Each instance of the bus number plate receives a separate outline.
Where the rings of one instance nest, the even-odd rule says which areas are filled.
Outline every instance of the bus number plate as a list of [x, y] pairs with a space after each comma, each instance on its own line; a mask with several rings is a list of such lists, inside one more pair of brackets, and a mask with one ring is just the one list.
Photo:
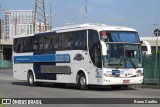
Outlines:
[[123, 83], [127, 84], [130, 83], [130, 80], [123, 80]]

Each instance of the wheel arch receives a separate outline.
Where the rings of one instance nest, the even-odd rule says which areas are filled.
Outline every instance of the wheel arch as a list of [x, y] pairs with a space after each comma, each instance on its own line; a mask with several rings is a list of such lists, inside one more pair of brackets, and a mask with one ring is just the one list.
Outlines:
[[29, 69], [27, 73], [27, 78], [29, 73], [33, 73], [34, 79], [34, 80], [36, 83], [36, 79], [35, 74], [33, 70], [34, 69]]
[[76, 84], [78, 84], [78, 79], [80, 74], [83, 73], [85, 75], [86, 79], [86, 83], [88, 86], [88, 76], [86, 71], [82, 69], [81, 69], [79, 70], [78, 71], [76, 77]]

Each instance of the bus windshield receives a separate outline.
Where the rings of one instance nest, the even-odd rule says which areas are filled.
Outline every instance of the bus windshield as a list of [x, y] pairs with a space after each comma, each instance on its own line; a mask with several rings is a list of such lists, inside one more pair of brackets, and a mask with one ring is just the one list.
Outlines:
[[101, 34], [101, 40], [104, 40], [106, 42], [120, 42], [135, 43], [139, 43], [140, 41], [138, 35], [138, 33], [137, 32], [133, 32], [119, 31], [113, 31], [109, 32], [105, 31], [103, 31], [99, 34]]
[[107, 49], [106, 55], [103, 55], [103, 60], [105, 69], [106, 68], [117, 68], [115, 69], [122, 68], [138, 68], [142, 67], [141, 49], [140, 42], [138, 36], [139, 35], [135, 32], [107, 32], [102, 31], [101, 34], [101, 40], [105, 41]]
[[104, 62], [104, 66], [105, 68], [112, 67], [117, 68], [115, 69], [122, 68], [138, 68], [142, 67], [141, 55], [140, 46], [141, 45], [129, 44], [108, 44], [106, 43], [107, 48], [106, 52], [107, 50], [107, 55], [104, 55], [103, 58]]

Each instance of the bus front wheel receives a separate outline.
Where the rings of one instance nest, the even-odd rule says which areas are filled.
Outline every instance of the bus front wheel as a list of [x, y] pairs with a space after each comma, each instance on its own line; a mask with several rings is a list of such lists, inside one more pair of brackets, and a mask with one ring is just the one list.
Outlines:
[[87, 90], [88, 88], [87, 84], [86, 83], [86, 78], [84, 74], [82, 72], [80, 75], [79, 73], [78, 84], [79, 89], [83, 90]]
[[34, 76], [32, 72], [30, 72], [29, 74], [28, 72], [28, 76], [27, 81], [29, 86], [35, 86], [36, 85], [34, 81]]

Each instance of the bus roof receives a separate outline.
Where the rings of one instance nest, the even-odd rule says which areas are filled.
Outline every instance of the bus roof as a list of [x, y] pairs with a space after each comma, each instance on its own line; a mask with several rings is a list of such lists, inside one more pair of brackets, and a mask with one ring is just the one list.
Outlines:
[[54, 31], [58, 33], [59, 32], [64, 32], [77, 30], [92, 29], [99, 31], [107, 30], [110, 31], [137, 31], [135, 29], [127, 27], [119, 26], [111, 26], [104, 24], [100, 24], [88, 23], [84, 23], [86, 24], [72, 25], [70, 26], [58, 27], [51, 30]]
[[[86, 24], [72, 25], [68, 26], [60, 27], [55, 28], [50, 31], [41, 32], [39, 33], [35, 33], [35, 34], [39, 34], [43, 33], [41, 34], [45, 33], [54, 32], [58, 33], [62, 32], [75, 31], [80, 30], [91, 29], [99, 31], [132, 31], [136, 32], [136, 30], [132, 28], [120, 26], [112, 26], [104, 24], [90, 23], [84, 23]], [[24, 37], [33, 36], [35, 35], [33, 34], [29, 34], [31, 35], [16, 35], [14, 38]]]

